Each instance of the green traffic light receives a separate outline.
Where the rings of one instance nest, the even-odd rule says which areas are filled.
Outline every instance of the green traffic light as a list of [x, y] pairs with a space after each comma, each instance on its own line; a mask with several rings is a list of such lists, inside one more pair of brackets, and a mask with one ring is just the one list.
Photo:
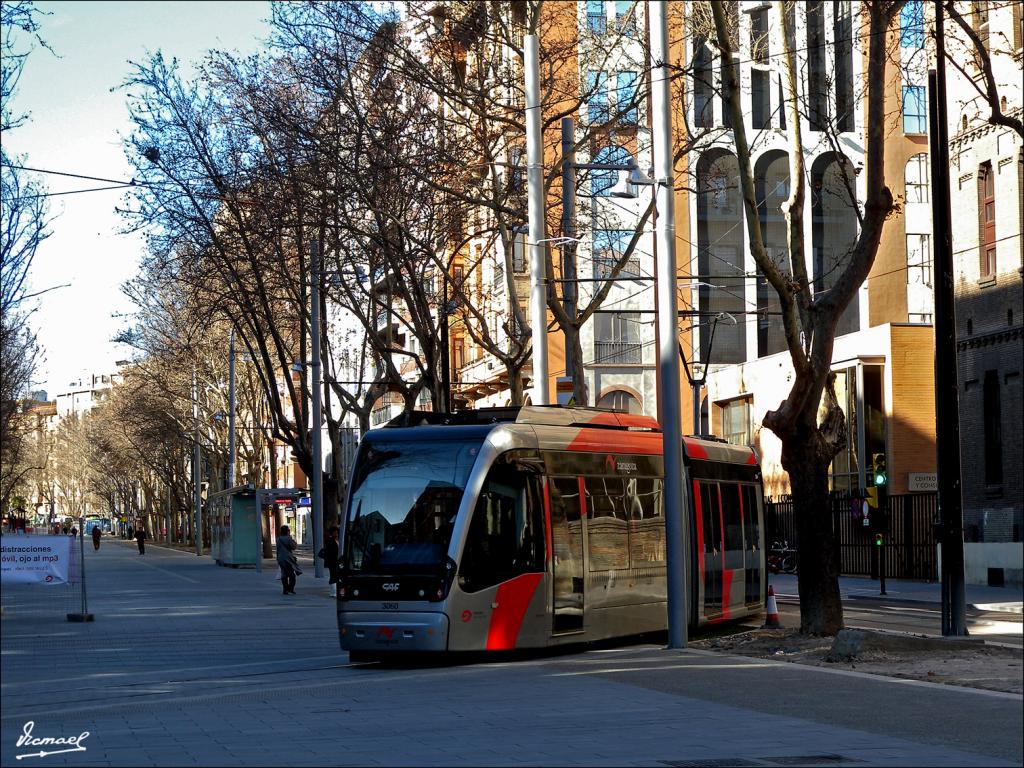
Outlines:
[[886, 475], [883, 473], [877, 473], [874, 478], [876, 486], [883, 486], [886, 482]]

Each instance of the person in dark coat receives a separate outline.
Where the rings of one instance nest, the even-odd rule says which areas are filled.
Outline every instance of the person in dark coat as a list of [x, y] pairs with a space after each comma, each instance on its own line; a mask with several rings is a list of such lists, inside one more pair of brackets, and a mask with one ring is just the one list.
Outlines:
[[295, 553], [298, 544], [290, 534], [290, 528], [284, 524], [280, 529], [276, 542], [277, 552], [277, 561], [281, 571], [281, 577], [283, 589], [283, 594], [295, 594], [296, 577], [301, 573]]
[[339, 581], [340, 575], [340, 528], [336, 525], [332, 525], [328, 530], [328, 535], [322, 551], [322, 557], [325, 566], [329, 572], [329, 585], [335, 585]]
[[144, 528], [140, 527], [135, 530], [134, 538], [136, 539], [140, 556], [145, 554], [145, 541], [147, 537]]
[[98, 551], [100, 547], [101, 534], [101, 530], [99, 526], [94, 526], [92, 530], [92, 538], [94, 549]]

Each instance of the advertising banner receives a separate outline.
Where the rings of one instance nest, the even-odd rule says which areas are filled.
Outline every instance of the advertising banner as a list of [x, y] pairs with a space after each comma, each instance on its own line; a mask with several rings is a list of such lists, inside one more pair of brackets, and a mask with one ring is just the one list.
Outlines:
[[72, 545], [78, 543], [69, 536], [63, 535], [5, 535], [0, 540], [0, 559], [2, 559], [2, 573], [0, 577], [4, 583], [26, 583], [59, 584], [68, 582]]

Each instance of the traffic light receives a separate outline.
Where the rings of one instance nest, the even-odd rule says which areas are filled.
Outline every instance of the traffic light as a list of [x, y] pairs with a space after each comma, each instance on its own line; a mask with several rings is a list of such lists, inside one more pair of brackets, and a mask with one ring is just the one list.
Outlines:
[[881, 547], [883, 543], [883, 536], [881, 533], [877, 533], [875, 537], [875, 544], [877, 547]]
[[884, 453], [875, 453], [873, 456], [873, 471], [874, 485], [877, 487], [885, 487], [887, 484], [887, 473], [885, 455]]

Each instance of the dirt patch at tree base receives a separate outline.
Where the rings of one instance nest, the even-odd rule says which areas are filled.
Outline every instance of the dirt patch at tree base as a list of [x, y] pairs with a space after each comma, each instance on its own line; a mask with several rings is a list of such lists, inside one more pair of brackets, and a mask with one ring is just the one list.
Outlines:
[[853, 654], [844, 653], [850, 649], [848, 642], [837, 655], [832, 653], [835, 638], [801, 635], [796, 629], [757, 629], [732, 635], [712, 638], [691, 642], [690, 647], [739, 655], [862, 672], [887, 676], [1019, 694], [1024, 693], [1024, 661], [1021, 650], [986, 644], [979, 641], [857, 630], [863, 637], [855, 638]]

